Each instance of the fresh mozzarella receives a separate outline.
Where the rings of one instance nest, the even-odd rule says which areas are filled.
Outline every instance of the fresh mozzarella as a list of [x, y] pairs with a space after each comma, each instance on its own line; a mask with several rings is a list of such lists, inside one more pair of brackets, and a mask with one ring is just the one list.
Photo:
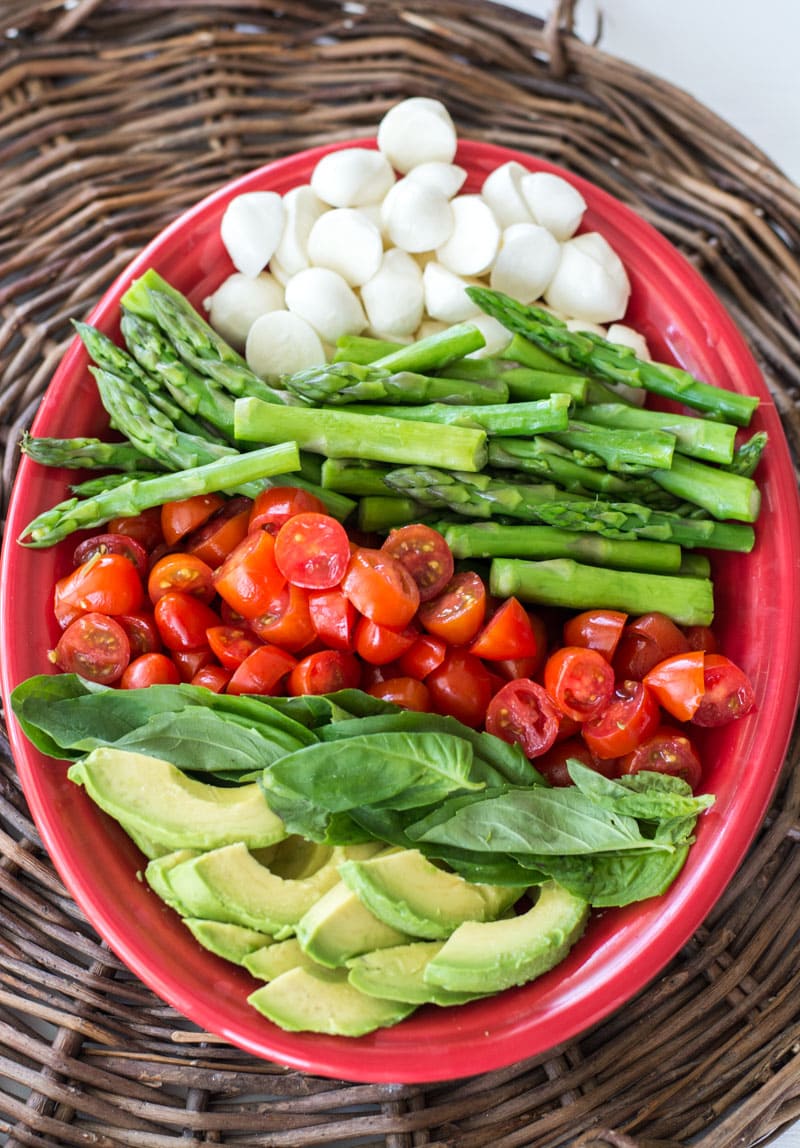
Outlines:
[[320, 337], [311, 325], [299, 315], [283, 309], [269, 312], [256, 319], [249, 330], [245, 346], [245, 358], [250, 368], [263, 379], [274, 378], [325, 363], [326, 353]]
[[263, 272], [254, 277], [235, 272], [226, 278], [213, 294], [203, 302], [211, 324], [228, 342], [238, 349], [243, 348], [250, 328], [255, 320], [261, 315], [284, 307], [284, 293], [281, 285], [269, 272]]
[[284, 210], [282, 196], [270, 190], [244, 193], [234, 197], [224, 211], [221, 222], [221, 236], [223, 244], [236, 270], [247, 275], [256, 276], [267, 266], [279, 243], [282, 235]]
[[456, 152], [457, 142], [456, 131], [451, 117], [445, 106], [440, 101], [425, 97], [412, 97], [395, 105], [385, 114], [378, 127], [377, 140], [379, 149], [394, 169], [402, 174], [421, 164], [431, 162], [452, 163]]
[[286, 283], [285, 296], [287, 309], [305, 319], [325, 342], [334, 344], [339, 337], [346, 334], [361, 334], [367, 325], [367, 319], [358, 296], [340, 274], [327, 268], [310, 267], [297, 273]]

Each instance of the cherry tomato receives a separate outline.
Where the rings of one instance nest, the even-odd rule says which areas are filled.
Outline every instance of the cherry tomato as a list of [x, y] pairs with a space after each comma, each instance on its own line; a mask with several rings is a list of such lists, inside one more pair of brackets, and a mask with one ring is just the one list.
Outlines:
[[539, 656], [525, 658], [513, 659], [504, 659], [493, 663], [493, 669], [506, 681], [516, 680], [522, 678], [536, 678], [546, 659]]
[[309, 655], [296, 664], [289, 676], [288, 691], [291, 696], [328, 693], [350, 688], [357, 688], [361, 680], [361, 669], [354, 655], [344, 651], [326, 650]]
[[396, 558], [384, 551], [356, 546], [351, 556], [341, 589], [359, 612], [379, 624], [399, 628], [406, 626], [414, 616], [419, 605], [419, 591], [416, 583], [408, 571]]
[[627, 680], [618, 684], [611, 702], [599, 716], [583, 724], [581, 728], [581, 734], [589, 747], [597, 757], [605, 759], [619, 757], [630, 752], [655, 731], [661, 719], [660, 708], [655, 697], [641, 682]]
[[311, 591], [308, 598], [309, 614], [316, 633], [323, 643], [330, 648], [345, 651], [353, 651], [355, 642], [355, 628], [358, 617], [358, 613], [353, 605], [344, 595], [341, 589], [337, 587], [326, 590]]
[[221, 693], [225, 691], [233, 671], [216, 664], [211, 664], [200, 669], [191, 681], [192, 685], [204, 687], [216, 693]]
[[398, 663], [402, 675], [422, 681], [444, 661], [447, 649], [446, 643], [442, 640], [426, 634], [420, 634], [415, 639], [411, 647], [400, 656]]
[[134, 539], [140, 543], [149, 554], [158, 544], [163, 542], [163, 535], [161, 527], [161, 508], [157, 506], [143, 511], [137, 515], [117, 517], [108, 522], [107, 529], [110, 533], [121, 534]]
[[487, 605], [486, 588], [480, 576], [473, 572], [465, 571], [454, 576], [440, 595], [422, 604], [419, 610], [419, 621], [425, 630], [453, 645], [465, 645], [475, 638], [484, 621]]
[[121, 689], [137, 689], [156, 684], [179, 684], [181, 680], [177, 665], [168, 655], [158, 652], [149, 652], [139, 656], [130, 663], [122, 674], [119, 684]]
[[309, 592], [290, 583], [281, 589], [264, 613], [250, 620], [250, 625], [253, 631], [262, 641], [277, 645], [290, 652], [295, 653], [306, 648], [317, 634], [310, 614], [309, 603]]
[[396, 677], [385, 680], [370, 687], [367, 692], [372, 696], [397, 705], [409, 710], [420, 712], [428, 712], [431, 706], [431, 702], [429, 690], [423, 682], [410, 677]]
[[326, 513], [325, 505], [317, 496], [300, 488], [275, 486], [268, 488], [256, 496], [249, 517], [249, 530], [266, 530], [274, 534], [291, 518], [300, 513]]
[[502, 604], [485, 624], [470, 647], [470, 652], [480, 657], [493, 661], [536, 657], [539, 651], [539, 643], [528, 614], [518, 599], [511, 597]]
[[651, 612], [640, 616], [626, 623], [613, 659], [613, 665], [618, 679], [629, 679], [642, 680], [647, 672], [659, 662], [675, 654], [685, 652], [690, 648], [686, 637], [670, 618], [659, 612]]
[[224, 506], [225, 500], [220, 493], [210, 493], [193, 496], [182, 500], [166, 502], [161, 506], [161, 527], [165, 543], [169, 546], [173, 546], [184, 537], [201, 526], [217, 511]]
[[418, 630], [412, 625], [399, 630], [394, 628], [379, 625], [368, 618], [362, 616], [357, 623], [355, 631], [355, 652], [365, 661], [374, 665], [386, 665], [396, 660], [412, 647], [418, 635]]
[[441, 593], [453, 577], [454, 561], [449, 545], [439, 532], [424, 524], [410, 524], [391, 531], [381, 549], [390, 554], [403, 564], [417, 583], [420, 601], [425, 602]]
[[282, 526], [275, 537], [275, 560], [282, 574], [292, 584], [308, 589], [329, 589], [339, 584], [346, 571], [350, 556], [350, 543], [344, 527], [334, 517], [324, 514], [309, 512], [295, 515]]
[[140, 577], [144, 579], [147, 575], [148, 569], [148, 558], [146, 550], [136, 539], [128, 537], [123, 534], [107, 533], [93, 536], [84, 540], [76, 546], [73, 555], [73, 567], [79, 566], [96, 555], [112, 553], [120, 554], [129, 559], [136, 569]]
[[129, 614], [138, 610], [144, 601], [144, 591], [142, 582], [133, 563], [122, 554], [108, 553], [95, 555], [56, 583], [54, 595], [54, 608], [57, 620], [63, 628], [85, 613], [99, 613], [109, 615]]
[[705, 691], [704, 678], [704, 664], [705, 656], [702, 649], [674, 655], [659, 663], [645, 675], [644, 684], [656, 697], [663, 708], [673, 717], [680, 721], [688, 721], [693, 717], [701, 703]]
[[116, 616], [116, 621], [120, 624], [127, 634], [130, 646], [132, 661], [144, 654], [159, 651], [162, 645], [160, 636], [153, 612], [146, 610], [141, 610], [134, 613]]
[[628, 616], [620, 611], [605, 609], [585, 611], [567, 620], [563, 627], [563, 641], [565, 646], [584, 646], [598, 651], [610, 662], [612, 661]]
[[207, 641], [214, 655], [224, 668], [234, 670], [244, 661], [246, 657], [263, 643], [247, 628], [223, 624], [209, 627], [206, 632]]
[[752, 684], [746, 674], [733, 662], [722, 654], [705, 654], [704, 673], [704, 693], [700, 704], [692, 719], [693, 723], [699, 726], [710, 727], [720, 726], [753, 712], [756, 706]]
[[641, 771], [652, 771], [682, 778], [694, 790], [700, 783], [702, 771], [701, 763], [696, 749], [684, 731], [664, 724], [631, 752], [621, 759], [619, 766], [621, 775], [635, 774]]
[[506, 683], [492, 698], [486, 713], [486, 731], [511, 744], [518, 744], [528, 758], [536, 758], [547, 751], [555, 741], [559, 724], [559, 715], [554, 703], [542, 685], [528, 679], [520, 679]]
[[226, 500], [225, 504], [202, 525], [184, 539], [183, 548], [203, 561], [213, 569], [217, 568], [247, 535], [252, 500], [244, 496], [236, 496]]
[[274, 646], [264, 644], [252, 651], [234, 671], [228, 683], [226, 692], [234, 695], [247, 694], [269, 695], [275, 693], [278, 686], [291, 672], [298, 662], [292, 655]]
[[494, 691], [492, 676], [480, 660], [465, 650], [450, 649], [447, 653], [441, 665], [430, 673], [425, 681], [434, 711], [440, 714], [452, 716], [468, 726], [476, 728], [482, 726]]
[[210, 603], [215, 594], [212, 569], [195, 556], [184, 553], [165, 554], [157, 561], [150, 571], [147, 586], [150, 599], [155, 605], [164, 594], [176, 591], [194, 596], [203, 602]]
[[556, 651], [548, 658], [544, 668], [544, 685], [560, 711], [578, 722], [589, 720], [604, 710], [612, 698], [614, 690], [614, 672], [605, 657], [597, 651], [588, 647], [565, 646]]
[[82, 615], [70, 624], [61, 635], [55, 649], [49, 656], [56, 666], [65, 673], [73, 673], [99, 684], [110, 685], [119, 680], [130, 660], [130, 646], [124, 630], [112, 617], [99, 613], [89, 612]]
[[235, 611], [246, 619], [254, 618], [266, 612], [287, 581], [275, 562], [275, 538], [265, 531], [250, 532], [213, 573], [213, 584], [222, 599]]
[[718, 648], [716, 637], [711, 627], [702, 625], [687, 626], [683, 628], [683, 632], [689, 645], [689, 648], [693, 650], [701, 650], [707, 653], [716, 653]]
[[543, 754], [536, 757], [536, 768], [552, 786], [562, 787], [574, 784], [567, 768], [567, 761], [574, 759], [608, 777], [614, 777], [617, 773], [617, 759], [601, 759], [595, 756], [580, 736], [573, 735], [562, 740], [558, 740]]
[[207, 630], [220, 624], [219, 615], [206, 603], [192, 594], [175, 590], [162, 595], [155, 604], [154, 612], [156, 623], [164, 646], [171, 651], [198, 649], [207, 645]]
[[172, 658], [178, 670], [181, 682], [191, 682], [198, 672], [203, 668], [215, 662], [215, 656], [208, 644], [199, 648], [187, 650], [172, 650]]

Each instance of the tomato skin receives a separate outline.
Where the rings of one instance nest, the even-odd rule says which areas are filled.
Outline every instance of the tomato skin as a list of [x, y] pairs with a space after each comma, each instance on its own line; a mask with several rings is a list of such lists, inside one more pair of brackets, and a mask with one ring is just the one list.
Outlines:
[[667, 616], [657, 611], [642, 615], [626, 623], [613, 659], [613, 666], [618, 679], [629, 679], [642, 680], [647, 672], [666, 658], [689, 650], [689, 643], [679, 627]]
[[144, 602], [144, 590], [142, 582], [133, 563], [122, 554], [104, 553], [90, 559], [56, 582], [54, 593], [54, 612], [59, 623], [63, 629], [84, 613], [98, 613], [112, 616], [137, 612]]
[[355, 646], [355, 629], [358, 618], [358, 612], [351, 602], [346, 598], [340, 588], [336, 587], [327, 590], [311, 591], [308, 598], [309, 614], [317, 636], [327, 647], [351, 653]]
[[424, 683], [411, 677], [393, 677], [385, 680], [370, 687], [367, 692], [372, 696], [416, 712], [429, 712], [431, 704], [430, 692]]
[[165, 543], [169, 546], [173, 546], [191, 532], [201, 526], [217, 511], [224, 505], [225, 499], [218, 492], [193, 496], [186, 499], [164, 503], [161, 508], [161, 528]]
[[654, 693], [660, 704], [670, 715], [680, 721], [688, 721], [693, 717], [701, 703], [705, 690], [704, 662], [706, 657], [701, 650], [674, 655], [659, 663], [645, 675], [644, 685]]
[[475, 638], [484, 621], [487, 607], [487, 595], [485, 586], [479, 575], [469, 570], [455, 575], [440, 595], [422, 604], [419, 610], [418, 620], [426, 631], [452, 645], [466, 645]]
[[410, 625], [401, 630], [379, 625], [368, 618], [362, 616], [357, 623], [355, 631], [355, 652], [366, 662], [373, 665], [386, 665], [396, 660], [413, 646], [418, 634], [416, 627]]
[[211, 647], [207, 645], [196, 649], [172, 651], [172, 658], [178, 670], [181, 682], [191, 682], [198, 672], [204, 667], [214, 663], [215, 659]]
[[51, 661], [63, 672], [77, 674], [91, 681], [105, 685], [111, 685], [120, 679], [130, 660], [130, 647], [126, 633], [113, 617], [101, 613], [87, 612], [76, 619], [62, 633], [56, 646], [49, 656]]
[[447, 653], [442, 663], [426, 677], [425, 684], [429, 691], [431, 703], [436, 713], [453, 717], [470, 727], [477, 728], [483, 725], [486, 712], [494, 692], [492, 676], [480, 660], [466, 651], [452, 648]]
[[711, 627], [702, 625], [687, 626], [682, 629], [690, 649], [695, 650], [701, 650], [707, 654], [716, 653], [718, 649], [717, 639]]
[[588, 767], [596, 770], [607, 777], [615, 777], [617, 773], [617, 759], [600, 759], [595, 756], [581, 737], [574, 735], [562, 740], [558, 740], [547, 751], [536, 758], [536, 768], [552, 786], [563, 787], [574, 784], [567, 768], [567, 760], [576, 759]]
[[226, 500], [225, 504], [200, 527], [184, 538], [183, 547], [187, 553], [195, 555], [213, 569], [217, 568], [247, 535], [252, 500], [244, 496], [235, 496]]
[[150, 553], [155, 547], [164, 541], [161, 526], [161, 508], [157, 506], [145, 510], [137, 515], [117, 517], [109, 521], [106, 527], [109, 533], [121, 534], [134, 539], [142, 545], [146, 552]]
[[600, 759], [617, 758], [631, 752], [657, 729], [661, 719], [660, 707], [654, 695], [640, 681], [626, 680], [618, 684], [615, 693], [608, 706], [597, 717], [581, 725], [581, 735], [594, 754]]
[[165, 654], [156, 651], [143, 654], [131, 661], [123, 673], [119, 683], [121, 689], [137, 689], [156, 684], [180, 684], [181, 678], [177, 666], [173, 660]]
[[275, 597], [264, 614], [250, 620], [250, 627], [259, 639], [265, 642], [277, 645], [294, 654], [306, 648], [316, 635], [309, 608], [308, 591], [289, 583]]
[[206, 632], [207, 641], [214, 655], [224, 668], [233, 671], [244, 661], [246, 657], [263, 643], [246, 627], [222, 624], [209, 627]]
[[154, 612], [156, 623], [164, 646], [171, 651], [198, 649], [207, 645], [207, 630], [218, 625], [220, 621], [219, 616], [209, 605], [193, 595], [180, 591], [172, 591], [161, 596], [155, 604]]
[[224, 693], [233, 672], [217, 664], [210, 664], [200, 669], [191, 681], [192, 685], [204, 687], [216, 693]]
[[605, 657], [597, 651], [587, 647], [565, 646], [556, 651], [548, 658], [544, 668], [544, 685], [560, 712], [578, 722], [589, 720], [599, 714], [609, 703], [614, 691], [614, 672]]
[[662, 725], [635, 749], [620, 760], [619, 766], [620, 776], [633, 774], [643, 771], [652, 771], [682, 778], [694, 791], [698, 787], [702, 774], [702, 765], [696, 749], [684, 730], [666, 725]]
[[556, 706], [543, 686], [529, 679], [518, 679], [507, 683], [492, 698], [486, 713], [486, 731], [511, 744], [518, 744], [529, 759], [537, 758], [546, 752], [554, 743], [558, 732], [559, 716]]
[[566, 621], [563, 627], [563, 643], [567, 646], [583, 646], [598, 651], [610, 662], [612, 661], [628, 617], [626, 613], [608, 609], [587, 610]]
[[403, 564], [417, 583], [420, 602], [428, 601], [441, 593], [454, 575], [454, 557], [444, 537], [430, 526], [419, 523], [408, 525], [391, 530], [382, 547], [384, 551], [390, 554]]
[[289, 675], [288, 684], [288, 693], [293, 696], [329, 693], [348, 688], [357, 688], [361, 681], [361, 669], [354, 655], [343, 651], [327, 650], [312, 654], [298, 662]]
[[398, 667], [402, 676], [409, 677], [422, 681], [444, 661], [447, 649], [446, 643], [442, 640], [427, 634], [418, 634], [410, 648], [402, 654], [398, 660]]
[[296, 657], [274, 646], [263, 644], [252, 651], [234, 671], [228, 682], [226, 693], [238, 695], [249, 693], [263, 695], [271, 695], [297, 664]]
[[282, 486], [266, 488], [255, 497], [249, 516], [248, 531], [263, 530], [276, 534], [286, 521], [299, 513], [326, 513], [325, 505], [316, 495], [299, 488]]
[[256, 531], [248, 534], [213, 573], [213, 585], [220, 597], [237, 613], [247, 620], [265, 613], [286, 582], [275, 561], [275, 538], [265, 531]]
[[136, 539], [128, 537], [123, 534], [111, 533], [104, 533], [87, 538], [77, 545], [74, 551], [72, 563], [76, 568], [96, 555], [112, 553], [120, 554], [127, 558], [135, 567], [140, 578], [146, 578], [148, 570], [148, 558], [146, 550]]
[[342, 584], [343, 593], [353, 605], [357, 611], [378, 624], [402, 629], [413, 619], [419, 605], [419, 591], [416, 583], [408, 571], [396, 558], [384, 551], [357, 546], [353, 551]]
[[484, 625], [470, 647], [470, 652], [482, 658], [492, 661], [502, 661], [526, 658], [535, 658], [539, 653], [540, 645], [528, 614], [518, 599], [511, 597], [504, 602]]
[[346, 531], [339, 521], [326, 513], [308, 512], [296, 514], [281, 526], [275, 538], [275, 560], [281, 572], [290, 583], [309, 590], [330, 589], [340, 583], [348, 566], [350, 554], [350, 543]]
[[153, 565], [148, 578], [147, 589], [151, 602], [155, 605], [162, 596], [173, 591], [189, 594], [206, 603], [211, 602], [214, 597], [213, 573], [210, 567], [195, 556], [184, 553], [170, 553], [163, 556]]
[[160, 635], [152, 611], [141, 610], [130, 614], [116, 616], [116, 620], [126, 632], [129, 641], [132, 661], [144, 654], [160, 651], [162, 645]]
[[748, 676], [737, 665], [724, 655], [714, 653], [705, 655], [704, 670], [704, 694], [699, 706], [691, 719], [696, 726], [713, 727], [724, 725], [733, 720], [746, 716], [755, 710], [756, 706], [754, 690]]

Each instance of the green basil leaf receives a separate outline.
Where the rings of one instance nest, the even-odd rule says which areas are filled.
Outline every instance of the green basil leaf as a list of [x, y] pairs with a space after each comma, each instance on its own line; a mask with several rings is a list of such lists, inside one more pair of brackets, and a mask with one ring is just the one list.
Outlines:
[[669, 853], [625, 854], [603, 854], [587, 857], [554, 857], [541, 860], [548, 874], [575, 895], [584, 898], [596, 907], [619, 907], [651, 897], [661, 895], [672, 883], [684, 865], [689, 849], [688, 844], [684, 844]]

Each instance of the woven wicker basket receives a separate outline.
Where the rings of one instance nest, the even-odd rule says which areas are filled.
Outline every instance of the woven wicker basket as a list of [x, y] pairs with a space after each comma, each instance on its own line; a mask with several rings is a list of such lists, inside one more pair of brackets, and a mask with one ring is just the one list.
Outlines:
[[[636, 208], [688, 256], [720, 294], [752, 345], [782, 416], [794, 458], [800, 450], [800, 193], [756, 148], [686, 94], [577, 40], [570, 31], [572, 5], [564, 2], [547, 24], [482, 0], [379, 0], [369, 3], [178, 0], [76, 0], [70, 5], [6, 0], [0, 83], [0, 346], [4, 505], [17, 460], [16, 446], [70, 337], [69, 318], [84, 314], [143, 244], [183, 210], [227, 180], [280, 155], [329, 140], [370, 133], [385, 110], [403, 96], [430, 95], [445, 99], [463, 134], [536, 153], [588, 178]], [[99, 940], [63, 890], [31, 823], [4, 740], [0, 778], [0, 1130], [8, 1146], [119, 1145], [141, 1148], [202, 1143], [248, 1146], [383, 1145], [387, 1148], [550, 1148], [561, 1144], [584, 1148], [749, 1148], [800, 1117], [800, 961], [792, 950], [800, 923], [799, 798], [794, 742], [774, 805], [741, 870], [703, 926], [659, 978], [619, 1013], [551, 1053], [481, 1077], [433, 1086], [355, 1085], [315, 1078], [260, 1061], [196, 1030], [134, 979]]]

